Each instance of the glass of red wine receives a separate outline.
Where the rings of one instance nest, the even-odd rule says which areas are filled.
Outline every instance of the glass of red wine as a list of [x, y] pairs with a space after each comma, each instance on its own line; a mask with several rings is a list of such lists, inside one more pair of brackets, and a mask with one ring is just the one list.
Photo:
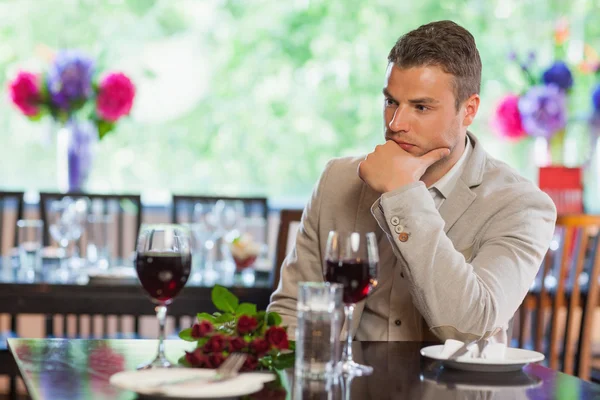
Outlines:
[[168, 368], [172, 366], [165, 356], [164, 351], [165, 324], [166, 320], [167, 308], [186, 283], [190, 274], [191, 266], [191, 234], [188, 228], [180, 225], [166, 224], [158, 224], [154, 225], [141, 225], [136, 251], [136, 269], [138, 278], [142, 286], [156, 305], [156, 311], [159, 324], [159, 338], [158, 353], [154, 360], [137, 368], [139, 369]]
[[356, 303], [366, 298], [377, 284], [379, 255], [376, 237], [374, 233], [346, 232], [331, 231], [329, 234], [323, 268], [325, 280], [332, 283], [338, 283], [343, 285], [343, 298], [346, 323], [348, 334], [345, 358], [342, 363], [342, 372], [354, 375], [367, 375], [372, 373], [372, 367], [359, 364], [353, 361], [352, 350], [352, 337], [351, 333], [352, 317]]

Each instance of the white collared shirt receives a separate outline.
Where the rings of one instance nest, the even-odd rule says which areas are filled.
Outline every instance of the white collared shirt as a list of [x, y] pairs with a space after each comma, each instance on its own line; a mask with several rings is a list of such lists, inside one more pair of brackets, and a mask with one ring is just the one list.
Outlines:
[[[378, 243], [380, 256], [379, 287], [367, 299], [356, 334], [356, 339], [364, 341], [421, 341], [422, 318], [412, 301], [409, 284], [402, 274], [401, 267], [386, 236], [382, 235]], [[466, 162], [472, 151], [472, 144], [467, 135], [465, 150], [459, 160], [445, 175], [428, 188], [438, 210], [453, 190], [465, 167]]]
[[472, 145], [467, 134], [465, 149], [459, 160], [456, 163], [445, 175], [436, 182], [430, 186], [428, 188], [438, 210], [445, 199], [449, 196], [463, 172], [465, 165], [465, 163], [472, 151]]

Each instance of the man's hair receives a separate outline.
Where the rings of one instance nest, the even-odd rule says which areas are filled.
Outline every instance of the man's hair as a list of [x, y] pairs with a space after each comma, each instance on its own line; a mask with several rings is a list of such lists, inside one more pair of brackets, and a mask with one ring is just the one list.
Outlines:
[[439, 67], [445, 72], [454, 75], [453, 86], [457, 111], [461, 103], [474, 94], [479, 94], [481, 81], [481, 72], [482, 66], [480, 56], [473, 37], [466, 29], [451, 21], [437, 21], [422, 26], [400, 37], [389, 53], [388, 61], [403, 69], [414, 67], [433, 66]]

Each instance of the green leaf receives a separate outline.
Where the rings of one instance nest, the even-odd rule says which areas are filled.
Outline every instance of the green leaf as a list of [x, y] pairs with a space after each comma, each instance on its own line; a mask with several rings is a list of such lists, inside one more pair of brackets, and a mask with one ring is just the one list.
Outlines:
[[185, 354], [178, 359], [178, 364], [187, 367], [191, 367], [191, 366], [187, 361], [185, 357]]
[[211, 294], [212, 300], [215, 306], [218, 310], [227, 312], [234, 313], [238, 306], [239, 302], [238, 298], [232, 293], [227, 289], [217, 284], [213, 289]]
[[289, 350], [294, 351], [295, 351], [296, 347], [296, 341], [290, 340], [289, 341]]
[[257, 308], [255, 304], [247, 303], [241, 303], [237, 308], [235, 312], [237, 316], [245, 315], [250, 316], [255, 316], [257, 312]]
[[100, 140], [108, 133], [114, 129], [115, 125], [114, 123], [99, 119], [97, 122], [98, 135]]
[[205, 320], [214, 324], [216, 319], [214, 316], [207, 313], [198, 313], [197, 315], [197, 319], [199, 322]]
[[216, 318], [215, 320], [215, 324], [221, 324], [230, 322], [235, 321], [235, 316], [232, 314], [228, 313], [224, 313]]
[[196, 348], [200, 348], [204, 346], [207, 342], [209, 339], [209, 337], [202, 337], [204, 338], [197, 339], [197, 344]]
[[194, 338], [191, 336], [192, 328], [188, 328], [183, 330], [179, 333], [179, 337], [183, 340], [192, 342], [198, 340]]
[[267, 314], [267, 325], [270, 326], [278, 326], [282, 323], [282, 319], [280, 315], [278, 313], [274, 312], [271, 312]]
[[273, 367], [278, 370], [281, 370], [293, 367], [295, 362], [295, 353], [291, 352], [293, 353], [289, 353], [281, 354], [277, 357], [274, 358], [273, 363]]

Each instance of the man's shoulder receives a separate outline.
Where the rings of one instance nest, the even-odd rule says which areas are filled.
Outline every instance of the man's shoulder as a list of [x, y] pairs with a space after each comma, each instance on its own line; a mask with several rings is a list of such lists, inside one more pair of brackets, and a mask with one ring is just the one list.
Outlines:
[[360, 162], [364, 160], [364, 156], [349, 156], [345, 157], [339, 157], [329, 160], [324, 173], [326, 173], [329, 181], [332, 176], [336, 180], [340, 180], [344, 184], [348, 185], [353, 183], [358, 184], [362, 182], [358, 175], [358, 167]]
[[505, 163], [492, 157], [488, 153], [484, 169], [482, 182], [475, 190], [481, 196], [481, 200], [487, 201], [492, 200], [504, 203], [517, 203], [521, 207], [530, 204], [543, 204], [551, 208], [555, 207], [549, 196], [545, 193], [533, 182], [519, 174], [516, 170]]

